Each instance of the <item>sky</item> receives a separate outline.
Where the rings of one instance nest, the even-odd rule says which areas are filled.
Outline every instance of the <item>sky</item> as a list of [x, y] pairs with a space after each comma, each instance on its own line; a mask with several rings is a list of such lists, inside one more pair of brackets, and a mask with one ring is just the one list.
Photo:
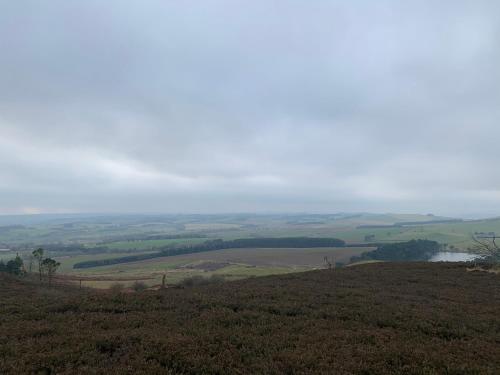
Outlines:
[[0, 214], [98, 212], [216, 213], [229, 212], [395, 212], [428, 213], [452, 216], [500, 216], [500, 1], [424, 0], [238, 1], [94, 0], [76, 1], [0, 0]]

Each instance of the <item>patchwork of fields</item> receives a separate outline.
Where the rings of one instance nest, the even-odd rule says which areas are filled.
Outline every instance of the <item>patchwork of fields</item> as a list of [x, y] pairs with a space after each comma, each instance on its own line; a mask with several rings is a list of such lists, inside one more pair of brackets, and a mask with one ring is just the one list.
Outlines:
[[[0, 259], [9, 260], [19, 253], [28, 264], [31, 250], [41, 246], [46, 250], [46, 255], [57, 259], [62, 264], [58, 272], [64, 274], [101, 277], [147, 278], [150, 285], [160, 282], [162, 275], [167, 274], [167, 283], [176, 283], [184, 278], [195, 275], [222, 275], [229, 279], [302, 271], [325, 267], [323, 259], [326, 255], [335, 262], [346, 263], [353, 256], [367, 250], [362, 244], [399, 242], [415, 239], [430, 239], [446, 245], [453, 251], [468, 251], [473, 244], [471, 238], [474, 233], [500, 233], [500, 219], [468, 221], [451, 221], [447, 218], [424, 215], [367, 214], [298, 215], [123, 215], [119, 216], [63, 215], [42, 215], [11, 217], [0, 217]], [[208, 240], [221, 239], [225, 241], [244, 238], [301, 237], [338, 238], [352, 244], [360, 244], [359, 248], [327, 249], [229, 249], [186, 255], [180, 255], [133, 263], [74, 270], [72, 265], [82, 262], [147, 254], [175, 247], [196, 245]], [[88, 286], [108, 287], [110, 282], [87, 282]], [[213, 264], [224, 265], [217, 268]]]
[[[144, 278], [154, 276], [154, 280], [145, 280], [146, 284], [152, 285], [160, 283], [163, 275], [167, 274], [167, 283], [177, 283], [185, 278], [197, 275], [208, 277], [212, 275], [220, 275], [230, 280], [256, 276], [261, 276], [305, 271], [313, 269], [325, 269], [324, 256], [336, 262], [348, 262], [351, 257], [373, 249], [368, 247], [351, 248], [292, 248], [268, 249], [262, 248], [246, 249], [228, 249], [199, 253], [157, 258], [145, 261], [84, 269], [72, 269], [75, 258], [62, 259], [62, 272], [72, 275], [117, 278], [129, 277]], [[83, 285], [102, 288], [108, 287], [112, 282], [92, 281], [84, 281]], [[128, 285], [133, 282], [125, 282], [123, 284]], [[83, 259], [79, 256], [78, 261]]]

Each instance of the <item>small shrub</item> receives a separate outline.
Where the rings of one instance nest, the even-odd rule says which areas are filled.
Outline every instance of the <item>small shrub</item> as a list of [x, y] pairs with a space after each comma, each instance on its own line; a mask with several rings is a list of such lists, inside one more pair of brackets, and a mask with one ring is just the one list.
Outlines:
[[202, 285], [206, 282], [204, 277], [197, 275], [183, 279], [180, 283], [181, 286], [187, 287], [191, 287], [197, 285]]
[[209, 279], [209, 283], [221, 283], [225, 281], [225, 279], [223, 275], [217, 275], [213, 274], [215, 275], [211, 275]]
[[132, 285], [132, 289], [137, 292], [140, 292], [145, 290], [146, 288], [147, 290], [147, 286], [144, 282], [138, 281], [137, 281]]
[[205, 277], [198, 275], [197, 275], [190, 277], [186, 278], [182, 281], [181, 281], [180, 285], [186, 287], [190, 287], [200, 285], [204, 285], [211, 284], [220, 283], [225, 281], [224, 276], [220, 275], [212, 275], [209, 277]]

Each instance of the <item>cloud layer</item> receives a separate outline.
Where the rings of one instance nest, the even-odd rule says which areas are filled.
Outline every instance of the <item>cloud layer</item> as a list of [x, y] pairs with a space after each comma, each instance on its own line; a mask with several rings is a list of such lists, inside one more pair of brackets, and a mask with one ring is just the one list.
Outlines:
[[193, 4], [177, 1], [54, 1], [42, 3], [35, 1], [0, 1], [0, 213], [37, 212], [105, 212], [350, 211], [405, 211], [459, 215], [500, 215], [500, 208], [500, 36], [500, 4], [496, 1], [289, 1], [205, 1]]

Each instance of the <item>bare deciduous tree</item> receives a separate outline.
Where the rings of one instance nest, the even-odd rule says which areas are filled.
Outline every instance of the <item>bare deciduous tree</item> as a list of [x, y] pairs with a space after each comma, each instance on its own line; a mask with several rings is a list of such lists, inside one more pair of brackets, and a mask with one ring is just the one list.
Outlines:
[[494, 233], [490, 233], [486, 235], [482, 234], [475, 234], [471, 237], [475, 244], [474, 247], [475, 250], [487, 256], [496, 261], [500, 261], [500, 248], [497, 242], [500, 240], [500, 237]]

